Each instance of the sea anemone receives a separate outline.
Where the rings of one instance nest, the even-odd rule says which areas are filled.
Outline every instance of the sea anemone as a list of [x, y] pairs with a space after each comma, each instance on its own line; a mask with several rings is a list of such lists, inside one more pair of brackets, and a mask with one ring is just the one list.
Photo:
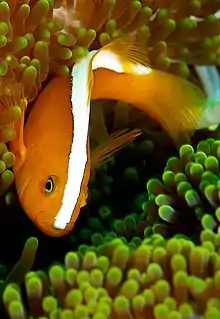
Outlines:
[[9, 284], [6, 288], [3, 295], [3, 302], [11, 319], [19, 318], [23, 319], [35, 317], [49, 318], [53, 317], [64, 318], [89, 318], [100, 319], [147, 318], [151, 319], [182, 318], [188, 319], [201, 316], [205, 318], [218, 318], [220, 314], [219, 294], [220, 258], [218, 253], [219, 247], [219, 233], [215, 234], [211, 231], [204, 230], [201, 235], [201, 245], [197, 246], [190, 241], [183, 239], [171, 239], [167, 241], [160, 235], [154, 235], [150, 240], [146, 239], [135, 249], [130, 249], [121, 240], [117, 239], [108, 244], [102, 253], [87, 252], [83, 255], [76, 252], [68, 252], [65, 258], [65, 265], [52, 265], [48, 273], [41, 271], [31, 272], [27, 274], [25, 281], [26, 294], [28, 303], [27, 308], [23, 300], [23, 295], [19, 286], [14, 284]]
[[[220, 23], [216, 13], [220, 8], [218, 0], [213, 0], [211, 4], [207, 1], [165, 1], [159, 0], [155, 1], [105, 0], [96, 1], [92, 0], [67, 2], [43, 0], [37, 1], [21, 1], [9, 0], [0, 2], [0, 78], [7, 82], [15, 81], [22, 84], [24, 97], [28, 102], [33, 101], [37, 95], [48, 75], [67, 75], [70, 68], [78, 58], [86, 55], [89, 49], [99, 48], [113, 38], [135, 32], [138, 39], [145, 41], [152, 66], [186, 77], [190, 74], [187, 64], [219, 64], [219, 39]], [[6, 127], [0, 123], [0, 143], [10, 141], [14, 133], [13, 129], [8, 127], [18, 116], [19, 111], [13, 109], [10, 114], [4, 108], [0, 110], [0, 118], [6, 118]], [[2, 188], [6, 189], [9, 183], [2, 177]], [[12, 104], [11, 108], [20, 106]], [[13, 180], [13, 175], [9, 180]]]
[[220, 7], [218, 1], [213, 1], [211, 4], [206, 1], [168, 1], [154, 1], [104, 0], [96, 1], [92, 0], [74, 1], [74, 5], [64, 0], [62, 4], [59, 8], [54, 10], [54, 15], [55, 21], [63, 21], [63, 32], [75, 34], [79, 43], [81, 42], [83, 46], [95, 48], [102, 46], [108, 42], [113, 38], [136, 31], [137, 38], [145, 42], [151, 63], [156, 67], [171, 71], [183, 76], [187, 76], [189, 72], [186, 64], [215, 64], [219, 62], [219, 29], [220, 25], [216, 13]]
[[[82, 210], [74, 230], [69, 237], [71, 248], [76, 249], [83, 253], [89, 249], [96, 250], [115, 238], [119, 238], [130, 247], [137, 247], [142, 239], [157, 233], [161, 234], [166, 238], [184, 236], [198, 243], [201, 230], [208, 229], [217, 232], [219, 225], [219, 208], [220, 204], [219, 193], [219, 158], [220, 140], [209, 138], [202, 140], [194, 147], [189, 144], [182, 145], [179, 150], [179, 156], [172, 156], [166, 161], [166, 156], [170, 156], [170, 150], [155, 145], [152, 140], [148, 140], [143, 136], [127, 147], [117, 159], [112, 158], [109, 162], [103, 164], [97, 169], [95, 178], [91, 179], [89, 186], [89, 194], [87, 207]], [[165, 155], [164, 164], [160, 161], [155, 161], [155, 158], [160, 158]], [[160, 170], [161, 177], [155, 178]], [[165, 153], [161, 156], [161, 148]]]
[[[208, 63], [218, 63], [219, 55], [219, 21], [215, 14], [220, 8], [218, 0], [214, 1], [210, 4], [206, 1], [189, 1], [185, 2], [179, 1], [154, 1], [104, 0], [96, 1], [92, 0], [67, 2], [42, 0], [24, 2], [11, 0], [0, 2], [0, 9], [1, 22], [0, 35], [1, 44], [0, 53], [0, 76], [7, 76], [11, 78], [15, 78], [24, 85], [25, 96], [29, 101], [35, 98], [42, 84], [50, 73], [58, 75], [68, 73], [70, 68], [79, 56], [86, 54], [86, 50], [92, 47], [100, 47], [112, 38], [135, 31], [138, 37], [142, 37], [148, 46], [149, 56], [159, 66], [161, 62], [167, 69], [170, 64], [169, 59], [175, 59], [191, 64]], [[165, 63], [164, 58], [168, 58]]]
[[22, 253], [18, 261], [10, 272], [7, 276], [5, 280], [1, 280], [0, 283], [0, 292], [1, 298], [5, 287], [11, 282], [15, 283], [20, 284], [23, 282], [26, 275], [32, 268], [34, 263], [36, 254], [38, 247], [38, 240], [34, 237], [32, 237], [27, 239], [23, 248]]
[[[27, 105], [27, 101], [24, 97], [24, 93], [22, 84], [17, 82], [13, 80], [9, 82], [4, 77], [0, 77], [0, 84], [1, 88], [0, 97], [0, 153], [0, 196], [11, 186], [14, 180], [14, 176], [10, 168], [13, 167], [15, 161], [15, 157], [13, 153], [8, 150], [7, 143], [13, 141], [16, 135], [16, 129], [15, 123], [21, 118], [21, 112], [22, 106], [25, 109]], [[17, 134], [20, 134], [18, 129]], [[16, 146], [19, 148], [20, 144]]]
[[7, 189], [11, 186], [14, 180], [14, 176], [11, 170], [9, 169], [13, 166], [15, 159], [15, 157], [13, 153], [9, 151], [8, 150], [6, 144], [2, 143], [0, 143], [0, 159], [1, 157], [0, 164], [0, 172], [1, 176], [0, 181], [0, 195], [3, 195]]
[[199, 236], [201, 229], [208, 229], [217, 231], [220, 220], [220, 203], [219, 190], [220, 186], [219, 182], [220, 178], [219, 164], [220, 152], [220, 141], [211, 138], [199, 142], [195, 151], [192, 145], [186, 144], [181, 147], [179, 151], [179, 157], [170, 157], [165, 168], [161, 181], [158, 179], [152, 179], [147, 182], [147, 187], [149, 198], [144, 207], [144, 215], [149, 224], [154, 221], [153, 231], [161, 233], [165, 236], [169, 237], [175, 234], [180, 233], [190, 237], [193, 236]]

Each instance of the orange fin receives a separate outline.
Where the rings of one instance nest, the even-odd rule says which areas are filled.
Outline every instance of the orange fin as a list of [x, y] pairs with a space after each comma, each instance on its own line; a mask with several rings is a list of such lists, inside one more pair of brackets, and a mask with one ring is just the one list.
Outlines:
[[16, 155], [16, 159], [20, 161], [20, 160], [24, 160], [23, 159], [26, 154], [26, 148], [24, 144], [23, 136], [24, 124], [24, 118], [25, 112], [27, 105], [27, 101], [24, 96], [24, 93], [22, 84], [20, 83], [8, 80], [4, 81], [2, 79], [1, 84], [1, 88], [0, 101], [3, 106], [7, 108], [9, 108], [15, 106], [19, 106], [21, 110], [21, 117], [12, 124], [16, 133], [16, 135], [14, 139], [9, 143], [9, 147], [12, 152]]
[[94, 57], [92, 69], [100, 68], [105, 68], [114, 71], [118, 73], [139, 74], [147, 74], [151, 72], [150, 62], [148, 57], [146, 43], [137, 40], [135, 35], [127, 35], [115, 39], [111, 41], [107, 44], [98, 50]]
[[142, 134], [142, 131], [139, 129], [134, 129], [129, 131], [128, 129], [122, 129], [111, 135], [109, 139], [97, 147], [92, 151], [91, 158], [91, 169], [95, 169], [99, 166], [98, 165], [110, 158], [111, 156], [115, 155], [132, 141]]
[[26, 156], [27, 149], [26, 148], [24, 144], [24, 123], [25, 111], [27, 106], [27, 102], [26, 99], [24, 99], [20, 101], [19, 105], [21, 109], [22, 113], [20, 120], [18, 120], [15, 124], [16, 136], [14, 140], [12, 141], [15, 155], [16, 155], [18, 159], [18, 155], [19, 156], [21, 160], [21, 162], [23, 162]]
[[158, 122], [170, 136], [173, 140], [179, 135], [184, 135], [184, 139], [188, 139], [191, 133], [198, 129], [198, 121], [203, 113], [206, 102], [206, 97], [199, 87], [185, 79], [159, 70], [153, 70], [146, 78], [145, 86], [147, 91], [142, 93], [143, 95], [143, 102], [140, 101], [138, 107], [143, 111], [148, 114]]

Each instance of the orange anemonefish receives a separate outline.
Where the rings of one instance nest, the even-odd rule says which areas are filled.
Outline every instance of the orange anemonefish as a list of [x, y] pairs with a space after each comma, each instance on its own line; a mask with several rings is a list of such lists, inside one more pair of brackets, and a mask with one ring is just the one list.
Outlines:
[[25, 212], [40, 230], [51, 236], [61, 236], [71, 231], [78, 216], [81, 207], [86, 204], [87, 190], [91, 167], [95, 168], [97, 164], [106, 159], [137, 136], [141, 134], [141, 130], [123, 131], [113, 136], [96, 150], [90, 152], [89, 137], [90, 99], [115, 99], [124, 101], [132, 104], [156, 119], [173, 139], [179, 134], [188, 135], [190, 131], [219, 123], [219, 113], [215, 104], [212, 108], [207, 108], [207, 97], [197, 86], [180, 77], [151, 68], [145, 50], [134, 43], [133, 36], [116, 39], [97, 51], [90, 52], [88, 56], [77, 62], [72, 68], [72, 82], [68, 77], [54, 78], [39, 95], [24, 127], [25, 98], [20, 103], [24, 114], [17, 126], [17, 136], [9, 146], [16, 156], [16, 162], [14, 166], [15, 183], [20, 202]]

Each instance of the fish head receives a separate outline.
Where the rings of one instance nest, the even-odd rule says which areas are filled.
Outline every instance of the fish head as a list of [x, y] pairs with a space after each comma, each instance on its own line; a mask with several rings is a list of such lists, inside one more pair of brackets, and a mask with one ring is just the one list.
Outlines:
[[48, 236], [59, 237], [68, 234], [73, 228], [76, 220], [80, 212], [81, 207], [86, 205], [87, 195], [87, 187], [90, 175], [90, 158], [88, 157], [81, 186], [80, 193], [71, 218], [70, 222], [66, 225], [65, 229], [58, 229], [54, 227], [54, 220], [61, 206], [67, 177], [68, 158], [62, 154], [61, 150], [47, 147], [42, 153], [39, 147], [27, 152], [26, 160], [22, 166], [15, 173], [15, 180], [17, 192], [21, 206], [31, 220], [38, 229]]

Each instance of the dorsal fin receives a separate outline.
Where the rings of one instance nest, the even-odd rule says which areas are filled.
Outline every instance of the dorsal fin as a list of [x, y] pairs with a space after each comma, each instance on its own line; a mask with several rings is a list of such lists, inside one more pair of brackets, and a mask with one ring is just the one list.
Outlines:
[[135, 35], [128, 35], [126, 36], [120, 37], [113, 40], [97, 51], [93, 58], [92, 65], [92, 70], [99, 68], [105, 68], [114, 71], [118, 73], [141, 74], [148, 74], [151, 70], [150, 64], [146, 48], [142, 42], [136, 40]]

